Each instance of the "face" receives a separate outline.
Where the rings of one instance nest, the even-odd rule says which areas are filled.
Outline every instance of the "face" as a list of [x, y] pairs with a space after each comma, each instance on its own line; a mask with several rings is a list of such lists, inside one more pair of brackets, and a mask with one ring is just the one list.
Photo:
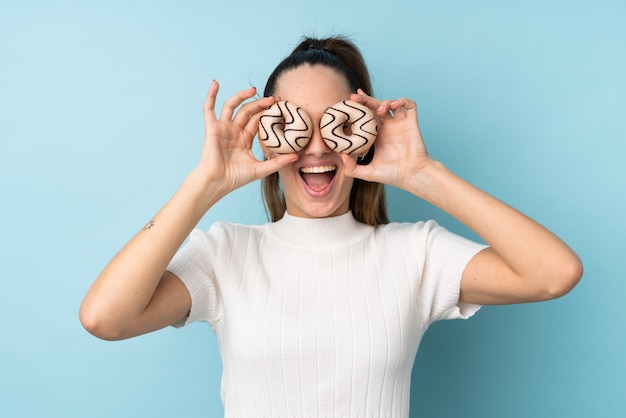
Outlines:
[[298, 160], [279, 171], [280, 178], [288, 212], [291, 216], [314, 218], [337, 216], [348, 212], [350, 195], [353, 179], [343, 175], [341, 156], [327, 147], [320, 134], [320, 121], [325, 110], [338, 102], [348, 99], [351, 92], [347, 80], [337, 71], [321, 65], [304, 65], [283, 73], [278, 79], [274, 95], [283, 100], [292, 102], [302, 107], [312, 119], [313, 133], [308, 145], [300, 151]]

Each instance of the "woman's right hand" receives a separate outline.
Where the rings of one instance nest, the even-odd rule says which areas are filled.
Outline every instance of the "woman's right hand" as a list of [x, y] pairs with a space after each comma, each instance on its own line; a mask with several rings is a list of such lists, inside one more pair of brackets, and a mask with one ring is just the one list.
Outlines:
[[264, 110], [278, 101], [275, 97], [265, 97], [242, 104], [257, 93], [254, 87], [239, 92], [225, 102], [219, 119], [216, 115], [215, 109], [216, 99], [219, 88], [218, 82], [214, 80], [209, 89], [204, 107], [205, 131], [205, 137], [200, 161], [196, 171], [210, 182], [216, 185], [219, 195], [223, 196], [236, 189], [279, 170], [288, 164], [297, 160], [297, 154], [278, 155], [270, 159], [261, 161], [256, 158], [252, 151], [253, 140], [257, 132], [260, 118]]

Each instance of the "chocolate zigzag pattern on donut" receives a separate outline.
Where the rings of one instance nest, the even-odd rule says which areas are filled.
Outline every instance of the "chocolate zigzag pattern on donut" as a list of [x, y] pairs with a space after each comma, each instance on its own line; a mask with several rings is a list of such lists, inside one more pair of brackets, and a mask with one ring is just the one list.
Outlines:
[[260, 120], [259, 139], [264, 142], [266, 147], [274, 150], [279, 153], [285, 153], [298, 152], [307, 144], [310, 139], [312, 130], [312, 125], [310, 119], [303, 109], [290, 102], [277, 102], [272, 106], [261, 116]]
[[[329, 108], [325, 112], [325, 119], [331, 119], [320, 128], [323, 135], [324, 140], [330, 148], [338, 152], [350, 155], [361, 150], [365, 153], [377, 135], [377, 125], [373, 113], [350, 103], [355, 103], [357, 102], [343, 101]], [[352, 134], [347, 136], [344, 131], [344, 126], [348, 122], [352, 128]], [[373, 122], [374, 129], [367, 125]], [[350, 112], [342, 109], [343, 108], [353, 109]], [[354, 118], [354, 111], [358, 112], [355, 120]], [[358, 139], [362, 141], [354, 141]]]

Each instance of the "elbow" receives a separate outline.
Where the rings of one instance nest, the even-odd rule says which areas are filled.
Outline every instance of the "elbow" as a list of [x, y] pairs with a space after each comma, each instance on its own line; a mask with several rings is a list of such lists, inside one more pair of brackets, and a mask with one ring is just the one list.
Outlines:
[[110, 341], [115, 341], [125, 339], [123, 330], [120, 326], [115, 326], [115, 321], [111, 320], [111, 316], [83, 302], [79, 310], [79, 317], [82, 327], [91, 334], [100, 339]]
[[547, 299], [555, 299], [567, 295], [579, 282], [583, 275], [583, 265], [581, 260], [576, 255], [572, 255], [571, 259], [566, 262], [560, 264], [558, 270], [551, 281], [551, 285], [547, 290]]

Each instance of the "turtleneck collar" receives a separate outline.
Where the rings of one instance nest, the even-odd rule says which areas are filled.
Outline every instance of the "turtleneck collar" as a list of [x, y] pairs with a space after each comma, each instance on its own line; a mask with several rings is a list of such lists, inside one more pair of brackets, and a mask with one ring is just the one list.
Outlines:
[[353, 216], [352, 211], [345, 214], [333, 217], [319, 218], [304, 218], [292, 216], [285, 212], [283, 218], [276, 222], [269, 224], [269, 231], [273, 236], [282, 241], [296, 247], [310, 249], [327, 249], [347, 245], [364, 239], [374, 231], [374, 227], [357, 221]]

